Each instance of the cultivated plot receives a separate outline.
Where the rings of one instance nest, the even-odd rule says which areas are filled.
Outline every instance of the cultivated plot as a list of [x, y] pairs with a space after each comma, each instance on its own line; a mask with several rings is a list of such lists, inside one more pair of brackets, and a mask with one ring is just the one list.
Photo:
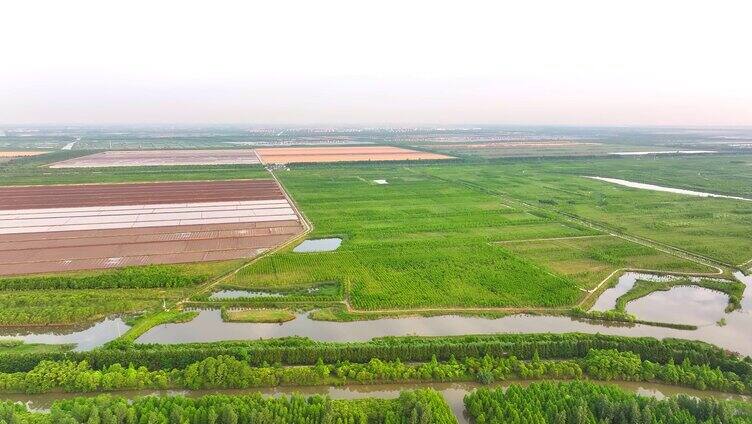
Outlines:
[[318, 162], [391, 161], [450, 159], [451, 157], [446, 155], [387, 146], [352, 146], [348, 147], [296, 147], [274, 148], [258, 148], [256, 151], [263, 164], [313, 163]]
[[0, 163], [9, 161], [17, 158], [24, 157], [36, 156], [48, 153], [47, 151], [0, 151]]
[[143, 150], [121, 151], [108, 151], [74, 158], [51, 164], [49, 168], [89, 168], [112, 167], [157, 166], [192, 165], [218, 165], [241, 164], [258, 164], [259, 161], [253, 149], [229, 149], [227, 150]]
[[641, 245], [609, 235], [591, 236], [516, 240], [499, 242], [498, 245], [513, 253], [540, 264], [558, 275], [565, 276], [575, 281], [584, 289], [591, 289], [615, 271], [624, 268], [660, 271], [713, 273], [715, 269], [662, 252], [652, 247]]
[[0, 275], [5, 275], [108, 268], [135, 265], [194, 262], [253, 257], [303, 231], [299, 218], [274, 180], [237, 180], [232, 181], [100, 185], [73, 185], [0, 188]]

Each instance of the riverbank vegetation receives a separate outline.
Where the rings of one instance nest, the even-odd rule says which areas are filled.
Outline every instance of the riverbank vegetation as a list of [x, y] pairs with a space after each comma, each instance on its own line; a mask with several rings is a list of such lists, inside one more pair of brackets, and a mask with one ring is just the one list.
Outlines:
[[315, 365], [286, 367], [269, 365], [253, 366], [247, 361], [228, 356], [211, 357], [191, 364], [182, 369], [166, 369], [150, 371], [145, 367], [124, 366], [116, 364], [100, 370], [92, 369], [87, 362], [57, 361], [43, 361], [28, 372], [0, 373], [0, 392], [44, 393], [59, 390], [70, 392], [89, 392], [146, 389], [243, 389], [263, 387], [393, 383], [423, 381], [443, 382], [450, 381], [476, 381], [486, 384], [503, 380], [576, 379], [589, 378], [600, 380], [659, 382], [698, 389], [738, 393], [752, 393], [752, 380], [746, 381], [736, 373], [704, 365], [693, 364], [687, 359], [678, 364], [671, 359], [666, 365], [644, 360], [635, 353], [613, 350], [591, 349], [585, 357], [566, 360], [541, 360], [536, 351], [530, 361], [519, 360], [516, 356], [502, 357], [466, 357], [460, 360], [453, 357], [445, 361], [438, 361], [436, 357], [425, 363], [405, 363], [398, 359], [391, 361], [372, 359], [365, 363], [340, 362], [326, 365], [320, 358]]
[[269, 323], [281, 323], [290, 321], [295, 319], [295, 315], [292, 311], [285, 309], [229, 309], [223, 308], [221, 312], [223, 321], [234, 322]]
[[720, 423], [739, 424], [752, 422], [752, 407], [740, 402], [693, 398], [685, 395], [670, 398], [658, 399], [626, 392], [617, 387], [583, 382], [563, 383], [537, 383], [524, 387], [513, 385], [506, 390], [481, 388], [465, 397], [466, 409], [475, 424], [488, 424], [507, 423], [511, 424], [554, 423], [583, 424], [596, 422], [601, 423], [625, 424], [658, 422], [682, 424], [703, 423]]
[[542, 240], [533, 240], [502, 242], [498, 243], [503, 248], [537, 263], [542, 264], [556, 274], [565, 276], [577, 282], [581, 288], [590, 290], [618, 269], [639, 269], [661, 271], [709, 273], [714, 272], [713, 268], [666, 253], [651, 247], [638, 244], [610, 235], [601, 236], [561, 238]]
[[71, 325], [91, 322], [115, 314], [127, 314], [161, 310], [163, 306], [188, 297], [197, 285], [218, 277], [241, 265], [243, 261], [221, 261], [202, 263], [132, 267], [103, 271], [89, 271], [33, 276], [0, 278], [0, 326], [30, 326]]
[[156, 423], [231, 424], [257, 422], [271, 422], [281, 424], [346, 424], [396, 424], [410, 422], [426, 424], [457, 424], [456, 419], [439, 393], [429, 389], [401, 392], [397, 399], [381, 399], [371, 398], [352, 400], [333, 400], [327, 397], [316, 395], [306, 398], [299, 395], [266, 398], [260, 394], [238, 396], [212, 395], [194, 399], [181, 396], [143, 397], [130, 401], [123, 398], [108, 396], [65, 400], [54, 402], [49, 413], [37, 412], [32, 414], [23, 406], [8, 402], [0, 404], [0, 422], [17, 423], [64, 423], [68, 424], [115, 423], [121, 424]]

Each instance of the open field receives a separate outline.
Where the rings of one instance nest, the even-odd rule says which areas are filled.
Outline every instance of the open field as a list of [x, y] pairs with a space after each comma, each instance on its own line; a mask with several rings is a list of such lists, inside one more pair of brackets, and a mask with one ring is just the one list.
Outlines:
[[513, 253], [540, 264], [549, 269], [555, 274], [565, 276], [578, 283], [581, 288], [590, 289], [617, 270], [627, 268], [662, 271], [712, 273], [714, 269], [660, 251], [654, 248], [637, 244], [609, 235], [594, 236], [500, 242], [499, 245]]
[[92, 168], [115, 167], [150, 166], [218, 165], [241, 164], [251, 165], [260, 163], [254, 150], [243, 149], [226, 150], [161, 150], [107, 151], [74, 158], [51, 164], [49, 168]]
[[24, 151], [0, 151], [0, 159], [14, 158], [35, 156], [48, 153], [47, 151], [31, 151], [28, 150]]
[[[344, 238], [341, 248], [332, 252], [300, 254], [288, 250], [263, 259], [244, 269], [226, 284], [236, 287], [294, 286], [325, 281], [340, 281], [350, 288], [350, 303], [358, 309], [389, 309], [431, 307], [505, 306], [565, 306], [574, 304], [583, 294], [579, 289], [591, 289], [616, 268], [655, 268], [668, 271], [711, 272], [710, 268], [614, 237], [579, 239], [567, 250], [555, 248], [558, 259], [549, 257], [545, 243], [539, 253], [532, 247], [525, 252], [515, 251], [515, 243], [496, 243], [505, 240], [537, 239], [595, 235], [599, 233], [542, 213], [535, 213], [503, 203], [502, 199], [459, 183], [446, 182], [407, 168], [373, 166], [336, 169], [303, 169], [282, 173], [280, 177], [316, 228], [310, 238], [335, 236]], [[387, 179], [388, 185], [370, 185], [373, 179]], [[430, 169], [458, 169], [453, 166]], [[518, 243], [521, 249], [530, 243]]]
[[590, 168], [577, 161], [552, 161], [531, 163], [526, 161], [444, 167], [421, 167], [420, 171], [451, 182], [468, 184], [480, 190], [486, 190], [528, 205], [531, 209], [575, 216], [600, 225], [612, 231], [643, 237], [712, 258], [730, 265], [737, 265], [752, 258], [752, 202], [714, 198], [705, 198], [630, 188], [582, 177], [583, 175], [614, 176], [617, 171], [609, 171], [609, 163], [615, 170], [623, 159], [615, 160], [588, 161]]
[[58, 151], [47, 154], [31, 157], [19, 158], [7, 163], [0, 163], [0, 186], [15, 185], [83, 184], [88, 183], [107, 183], [173, 181], [214, 180], [270, 178], [268, 172], [260, 165], [179, 166], [151, 166], [133, 167], [52, 169], [46, 166], [56, 162], [94, 153], [90, 151]]
[[553, 172], [575, 175], [591, 175], [624, 179], [631, 181], [684, 189], [743, 197], [752, 197], [752, 154], [743, 154], [720, 155], [680, 156], [653, 156], [630, 158], [614, 158], [607, 160], [586, 158], [564, 161], [549, 161], [544, 168]]
[[450, 156], [389, 146], [366, 147], [362, 146], [353, 146], [349, 147], [296, 147], [274, 148], [259, 148], [255, 150], [263, 164], [312, 163], [321, 162], [344, 162], [367, 161], [393, 161], [450, 159]]
[[229, 181], [101, 185], [68, 185], [0, 188], [0, 274], [21, 274], [116, 267], [160, 263], [173, 263], [250, 258], [296, 235], [303, 229], [296, 214], [274, 180], [236, 180]]

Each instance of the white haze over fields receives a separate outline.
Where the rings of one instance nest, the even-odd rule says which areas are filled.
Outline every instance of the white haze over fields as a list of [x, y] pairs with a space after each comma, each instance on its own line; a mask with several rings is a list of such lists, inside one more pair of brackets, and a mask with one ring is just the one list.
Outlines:
[[293, 124], [334, 123], [350, 124], [447, 123], [611, 125], [752, 125], [752, 7], [748, 1], [467, 1], [168, 1], [48, 1], [9, 0], [3, 1], [0, 37], [0, 124], [51, 123], [236, 123]]

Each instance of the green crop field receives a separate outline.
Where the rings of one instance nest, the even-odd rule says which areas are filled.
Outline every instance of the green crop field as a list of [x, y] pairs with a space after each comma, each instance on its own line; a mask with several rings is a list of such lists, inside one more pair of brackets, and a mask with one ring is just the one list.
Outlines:
[[189, 296], [195, 289], [196, 285], [228, 272], [243, 264], [243, 260], [170, 265], [155, 265], [100, 271], [85, 271], [43, 275], [0, 278], [0, 326], [26, 325], [71, 324], [93, 321], [112, 314], [132, 313], [161, 308], [164, 302], [171, 303]]
[[575, 281], [584, 289], [590, 289], [618, 269], [633, 268], [645, 270], [685, 272], [702, 272], [711, 273], [716, 270], [706, 266], [662, 252], [652, 247], [641, 245], [608, 235], [581, 237], [501, 242], [500, 246], [531, 261], [542, 264], [556, 274], [565, 276]]
[[71, 184], [175, 181], [241, 179], [269, 178], [269, 174], [262, 165], [171, 166], [118, 167], [108, 168], [48, 168], [47, 165], [64, 160], [93, 153], [95, 151], [77, 151], [59, 151], [37, 156], [18, 159], [0, 164], [0, 186], [22, 185]]
[[[718, 260], [733, 265], [738, 265], [752, 258], [752, 202], [737, 200], [698, 197], [630, 188], [587, 178], [583, 175], [611, 177], [627, 176], [616, 171], [624, 160], [603, 160], [597, 161], [524, 161], [464, 166], [425, 168], [423, 172], [453, 182], [469, 184], [485, 190], [492, 190], [500, 195], [524, 202], [536, 209], [572, 214], [623, 233], [641, 236]], [[719, 158], [700, 158], [710, 161], [703, 166], [708, 170]], [[749, 172], [740, 167], [739, 174], [748, 178]], [[720, 185], [730, 192], [732, 185]], [[640, 182], [652, 183], [651, 179], [641, 179]]]
[[[573, 239], [558, 244], [542, 243], [510, 243], [515, 240], [576, 237], [600, 234], [565, 220], [556, 214], [558, 201], [546, 202], [550, 197], [541, 197], [541, 202], [519, 196], [542, 207], [528, 208], [512, 197], [508, 199], [485, 189], [529, 188], [532, 195], [545, 190], [570, 195], [567, 188], [553, 185], [557, 180], [570, 181], [574, 176], [551, 176], [552, 184], [541, 184], [542, 174], [526, 175], [518, 169], [519, 165], [453, 165], [425, 167], [384, 166], [304, 167], [279, 174], [281, 179], [316, 228], [309, 238], [339, 236], [345, 240], [336, 252], [294, 253], [290, 249], [263, 259], [242, 270], [229, 284], [249, 288], [292, 286], [328, 281], [342, 282], [349, 290], [351, 304], [356, 308], [369, 310], [438, 307], [555, 307], [573, 305], [583, 295], [579, 288], [592, 288], [614, 270], [621, 268], [643, 268], [667, 271], [712, 272], [711, 268], [644, 246], [613, 237]], [[387, 185], [373, 184], [375, 179], [387, 179]], [[584, 184], [597, 183], [584, 178]]]

